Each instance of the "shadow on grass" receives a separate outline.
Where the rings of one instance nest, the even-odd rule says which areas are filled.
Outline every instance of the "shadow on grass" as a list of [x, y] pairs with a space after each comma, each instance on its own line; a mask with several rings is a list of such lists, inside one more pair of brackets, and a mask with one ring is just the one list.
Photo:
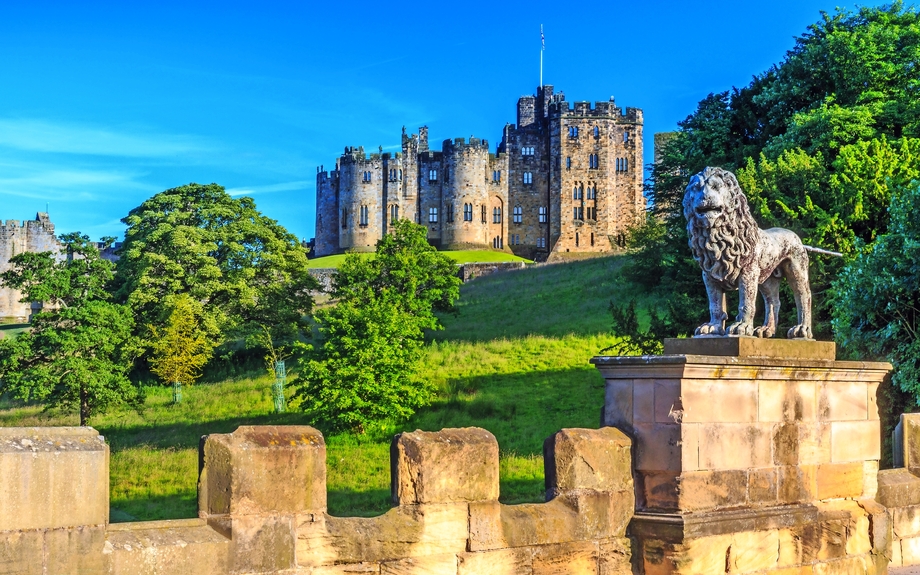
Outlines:
[[171, 519], [185, 519], [198, 517], [197, 500], [197, 495], [191, 495], [150, 496], [143, 498], [113, 500], [111, 503], [110, 514], [110, 522], [114, 523], [134, 521], [149, 521]]

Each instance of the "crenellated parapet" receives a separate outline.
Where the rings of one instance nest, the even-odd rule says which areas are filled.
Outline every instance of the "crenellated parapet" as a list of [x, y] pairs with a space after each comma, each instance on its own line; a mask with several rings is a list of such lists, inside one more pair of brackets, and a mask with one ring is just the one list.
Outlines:
[[0, 541], [6, 573], [104, 573], [108, 575], [290, 573], [395, 573], [504, 574], [557, 572], [560, 565], [576, 566], [578, 573], [630, 573], [630, 541], [624, 536], [632, 514], [633, 496], [629, 439], [616, 429], [569, 429], [555, 434], [544, 445], [548, 503], [509, 506], [499, 503], [499, 450], [494, 435], [477, 427], [396, 435], [391, 446], [392, 491], [395, 507], [377, 518], [335, 517], [326, 512], [326, 448], [322, 435], [313, 428], [297, 426], [240, 427], [234, 433], [205, 436], [200, 444], [199, 519], [108, 524], [108, 448], [92, 428], [8, 428], [0, 433]]

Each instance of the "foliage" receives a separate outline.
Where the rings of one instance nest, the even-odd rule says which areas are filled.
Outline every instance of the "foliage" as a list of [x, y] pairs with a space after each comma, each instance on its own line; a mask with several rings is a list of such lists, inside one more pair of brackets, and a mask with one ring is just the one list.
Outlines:
[[459, 283], [453, 262], [432, 248], [426, 240], [426, 228], [401, 219], [393, 227], [393, 231], [378, 241], [374, 258], [364, 258], [353, 255], [345, 260], [334, 279], [332, 294], [337, 303], [316, 313], [316, 319], [323, 342], [302, 367], [302, 373], [294, 385], [301, 406], [323, 426], [332, 429], [366, 430], [389, 422], [407, 419], [417, 408], [429, 403], [433, 393], [431, 386], [415, 377], [414, 371], [422, 350], [424, 331], [441, 327], [435, 311], [449, 311], [459, 295]]
[[659, 355], [663, 349], [663, 340], [668, 337], [687, 336], [687, 325], [693, 325], [697, 318], [693, 316], [692, 307], [687, 297], [679, 295], [668, 301], [664, 313], [659, 313], [657, 306], [653, 304], [649, 306], [649, 328], [641, 329], [636, 299], [631, 299], [626, 305], [611, 301], [608, 308], [612, 316], [612, 332], [621, 337], [611, 346], [600, 351], [602, 353], [611, 352], [616, 355], [624, 356], [637, 355]]
[[[805, 243], [853, 255], [860, 242], [870, 242], [888, 229], [887, 204], [894, 191], [918, 176], [920, 145], [920, 72], [916, 65], [920, 52], [920, 14], [898, 2], [888, 6], [825, 14], [800, 37], [781, 63], [756, 77], [744, 88], [707, 96], [659, 151], [660, 162], [653, 166], [648, 191], [654, 208], [646, 225], [631, 235], [634, 261], [623, 269], [630, 279], [666, 299], [676, 294], [687, 294], [701, 312], [706, 306], [697, 266], [690, 258], [680, 200], [689, 176], [710, 165], [734, 170], [750, 201], [753, 214], [762, 227], [781, 226], [797, 232]], [[844, 262], [822, 256], [812, 257], [811, 278], [815, 297], [816, 335], [827, 337], [830, 330], [830, 285]], [[786, 296], [785, 310], [793, 310]]]
[[[159, 193], [144, 202], [122, 220], [128, 226], [116, 270], [116, 298], [130, 306], [141, 326], [162, 326], [169, 314], [169, 297], [185, 293], [201, 305], [201, 328], [214, 343], [260, 331], [263, 324], [272, 326], [274, 338], [293, 339], [304, 326], [304, 317], [313, 309], [310, 291], [318, 285], [307, 269], [306, 250], [297, 239], [275, 221], [262, 215], [251, 198], [231, 198], [220, 185], [191, 184]], [[149, 343], [149, 333], [142, 334]]]
[[914, 183], [892, 198], [890, 210], [891, 216], [888, 232], [881, 235], [848, 263], [835, 283], [836, 292], [834, 325], [839, 341], [848, 353], [891, 361], [896, 368], [892, 375], [892, 384], [920, 399], [920, 293], [917, 288], [920, 283], [920, 222], [917, 218], [920, 208], [920, 184]]
[[147, 326], [150, 332], [150, 345], [151, 353], [148, 361], [152, 372], [158, 376], [163, 383], [168, 385], [177, 382], [185, 384], [192, 384], [200, 377], [202, 368], [207, 364], [213, 351], [213, 343], [200, 328], [201, 306], [185, 293], [167, 297], [168, 315], [162, 327], [154, 325]]
[[[486, 250], [459, 250], [457, 251], [441, 251], [441, 253], [460, 264], [469, 263], [496, 262], [519, 262], [532, 263], [530, 260], [505, 252]], [[338, 268], [346, 258], [346, 253], [315, 258], [310, 258], [308, 265], [311, 268]], [[365, 253], [362, 257], [372, 257], [371, 253]]]
[[41, 301], [46, 306], [32, 317], [32, 329], [16, 338], [0, 340], [0, 379], [3, 390], [21, 399], [48, 403], [49, 407], [79, 410], [81, 425], [86, 425], [89, 418], [120, 403], [139, 404], [142, 398], [127, 376], [133, 362], [136, 346], [132, 333], [134, 323], [128, 307], [110, 302], [104, 287], [112, 277], [112, 264], [99, 256], [99, 252], [87, 237], [75, 233], [61, 236], [67, 255], [62, 259], [49, 252], [19, 254], [10, 259], [11, 269], [2, 275], [3, 284], [23, 292], [22, 302]]

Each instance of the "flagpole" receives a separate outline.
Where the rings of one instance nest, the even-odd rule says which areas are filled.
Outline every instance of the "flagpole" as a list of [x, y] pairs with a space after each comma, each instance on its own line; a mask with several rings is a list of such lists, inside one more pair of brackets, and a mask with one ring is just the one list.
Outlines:
[[545, 49], [545, 38], [543, 32], [543, 26], [541, 23], [541, 41], [540, 64], [540, 87], [543, 88], [543, 52]]

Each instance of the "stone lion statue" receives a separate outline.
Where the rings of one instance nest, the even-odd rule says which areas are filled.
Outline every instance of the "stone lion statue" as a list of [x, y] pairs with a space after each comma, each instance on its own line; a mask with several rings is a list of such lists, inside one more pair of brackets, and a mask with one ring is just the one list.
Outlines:
[[[696, 328], [695, 335], [716, 335], [772, 337], [777, 329], [780, 303], [779, 288], [782, 277], [787, 279], [794, 295], [798, 313], [798, 324], [788, 330], [787, 338], [812, 338], [811, 320], [811, 294], [808, 277], [809, 260], [806, 248], [794, 232], [780, 228], [760, 229], [752, 216], [745, 196], [734, 174], [721, 168], [708, 167], [691, 178], [683, 200], [683, 210], [689, 235], [689, 244], [695, 259], [700, 265], [709, 301], [710, 321]], [[726, 317], [725, 291], [739, 290], [739, 311], [735, 322], [725, 327]], [[756, 329], [753, 324], [758, 286], [765, 302], [765, 322]]]

